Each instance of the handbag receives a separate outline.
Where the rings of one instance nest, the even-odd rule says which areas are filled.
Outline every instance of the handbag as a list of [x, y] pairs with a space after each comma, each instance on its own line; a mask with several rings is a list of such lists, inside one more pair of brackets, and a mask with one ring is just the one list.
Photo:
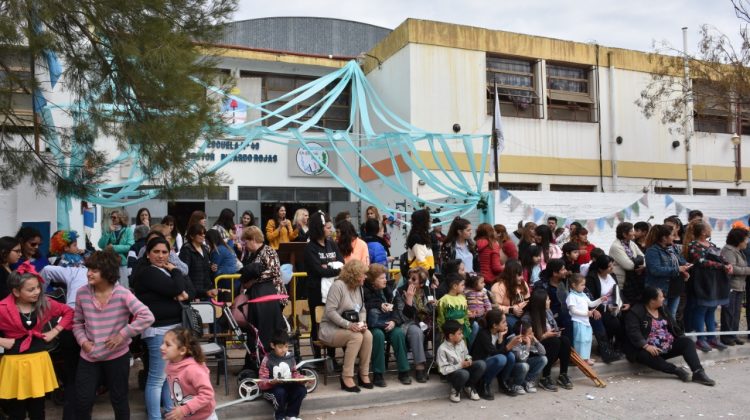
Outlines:
[[201, 317], [198, 311], [190, 306], [189, 304], [185, 304], [184, 302], [179, 302], [182, 306], [182, 327], [192, 332], [195, 338], [199, 338], [203, 337], [203, 322]]
[[341, 315], [343, 319], [353, 323], [359, 322], [359, 314], [357, 311], [351, 310], [345, 310], [347, 311], [343, 311]]

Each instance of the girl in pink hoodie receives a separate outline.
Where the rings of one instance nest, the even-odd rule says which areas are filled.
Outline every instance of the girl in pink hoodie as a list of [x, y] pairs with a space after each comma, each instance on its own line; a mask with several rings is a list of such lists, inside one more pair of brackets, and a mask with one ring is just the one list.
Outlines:
[[161, 348], [162, 358], [168, 362], [166, 367], [167, 381], [175, 409], [165, 415], [167, 420], [179, 420], [185, 418], [197, 420], [218, 420], [214, 411], [215, 405], [214, 392], [209, 375], [209, 370], [205, 364], [205, 357], [198, 342], [189, 330], [179, 327], [166, 332]]

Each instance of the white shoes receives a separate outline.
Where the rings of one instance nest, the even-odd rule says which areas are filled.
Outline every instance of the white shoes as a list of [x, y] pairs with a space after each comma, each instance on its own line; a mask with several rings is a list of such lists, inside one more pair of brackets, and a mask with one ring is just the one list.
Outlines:
[[526, 393], [536, 393], [537, 391], [537, 389], [534, 382], [530, 381], [528, 382], [527, 382], [524, 388]]
[[457, 403], [461, 401], [461, 399], [460, 392], [452, 388], [451, 389], [449, 398], [451, 402]]

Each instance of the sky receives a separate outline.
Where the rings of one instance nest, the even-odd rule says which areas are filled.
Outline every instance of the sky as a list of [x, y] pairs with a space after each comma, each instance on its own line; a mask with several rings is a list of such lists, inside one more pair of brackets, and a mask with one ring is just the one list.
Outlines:
[[238, 0], [240, 5], [233, 20], [281, 16], [308, 16], [338, 18], [368, 23], [393, 29], [408, 18], [432, 20], [569, 40], [643, 51], [654, 51], [654, 43], [668, 42], [674, 48], [682, 49], [682, 27], [688, 26], [688, 51], [695, 54], [699, 37], [698, 31], [702, 24], [711, 25], [730, 37], [738, 46], [740, 22], [736, 17], [730, 0], [527, 0], [522, 1], [484, 0], [451, 1], [447, 0], [349, 0], [345, 1], [323, 0], [262, 0]]

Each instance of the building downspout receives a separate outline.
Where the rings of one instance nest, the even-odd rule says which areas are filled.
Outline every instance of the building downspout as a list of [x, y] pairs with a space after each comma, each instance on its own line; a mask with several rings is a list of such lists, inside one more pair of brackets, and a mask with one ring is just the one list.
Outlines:
[[600, 79], [599, 74], [600, 69], [599, 62], [599, 53], [600, 47], [597, 43], [595, 46], [596, 64], [595, 78], [596, 90], [596, 114], [598, 125], [599, 162], [599, 172], [600, 192], [604, 192], [603, 171], [603, 154], [602, 133], [601, 110], [600, 92], [599, 79]]
[[617, 147], [618, 145], [616, 141], [617, 137], [617, 107], [616, 109], [617, 102], [615, 84], [615, 69], [613, 61], [613, 55], [611, 51], [607, 53], [608, 57], [609, 71], [609, 85], [610, 107], [610, 149], [611, 163], [612, 191], [617, 193], [618, 187], [618, 168]]

